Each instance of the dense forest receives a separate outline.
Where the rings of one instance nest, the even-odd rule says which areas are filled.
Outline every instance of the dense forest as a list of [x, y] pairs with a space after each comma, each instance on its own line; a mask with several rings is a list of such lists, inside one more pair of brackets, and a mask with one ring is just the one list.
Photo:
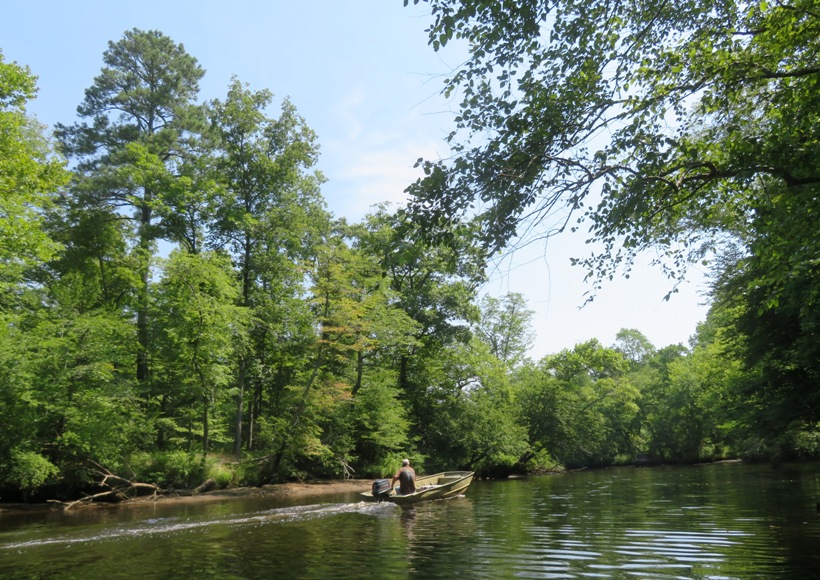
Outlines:
[[[773, 461], [820, 457], [820, 240], [817, 235], [820, 180], [820, 18], [813, 0], [766, 4], [674, 0], [658, 7], [617, 1], [478, 3], [465, 0], [430, 0], [432, 50], [460, 41], [470, 46], [470, 57], [446, 82], [444, 92], [461, 100], [447, 160], [418, 160], [426, 175], [407, 188], [412, 199], [406, 208], [377, 207], [359, 223], [348, 223], [324, 209], [317, 137], [294, 105], [234, 79], [223, 99], [201, 102], [197, 84], [206, 72], [182, 46], [159, 31], [131, 30], [110, 43], [77, 111], [79, 117], [48, 131], [25, 112], [36, 93], [36, 71], [0, 58], [0, 492], [3, 501], [69, 499], [101, 490], [101, 481], [142, 482], [162, 489], [249, 485], [309, 477], [384, 476], [406, 455], [424, 471], [463, 468], [491, 476], [628, 463], [695, 462], [737, 457]], [[670, 278], [670, 293], [693, 261], [710, 264], [710, 314], [687, 344], [652, 345], [638, 329], [623, 329], [610, 346], [593, 339], [537, 361], [528, 357], [533, 335], [532, 313], [520, 295], [482, 296], [487, 260], [555, 212], [567, 216], [562, 228], [587, 228], [593, 254], [577, 257], [595, 291], [615, 276], [627, 276], [635, 257], [651, 249]], [[603, 132], [609, 139], [599, 148], [590, 146]]]

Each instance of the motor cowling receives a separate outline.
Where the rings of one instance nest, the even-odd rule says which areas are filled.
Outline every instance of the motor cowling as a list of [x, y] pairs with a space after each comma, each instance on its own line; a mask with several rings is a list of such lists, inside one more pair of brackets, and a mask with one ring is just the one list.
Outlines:
[[391, 481], [388, 479], [379, 479], [372, 482], [372, 495], [379, 501], [386, 501], [390, 495], [391, 487]]

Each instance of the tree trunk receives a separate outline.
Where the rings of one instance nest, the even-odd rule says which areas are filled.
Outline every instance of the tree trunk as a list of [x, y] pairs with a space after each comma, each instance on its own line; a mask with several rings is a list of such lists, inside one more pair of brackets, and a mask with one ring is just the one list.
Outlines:
[[209, 448], [209, 399], [206, 395], [203, 402], [203, 453], [207, 453]]
[[[237, 384], [236, 413], [235, 418], [233, 451], [234, 455], [239, 455], [242, 448], [242, 425], [244, 410], [244, 397], [246, 378], [247, 357], [243, 354], [239, 360], [237, 378]], [[251, 249], [252, 245], [249, 236], [245, 235], [241, 274], [242, 278], [242, 305], [246, 308], [250, 306], [251, 273], [250, 271]]]
[[[157, 436], [156, 445], [158, 451], [164, 451], [166, 446], [165, 435], [165, 429], [160, 421], [157, 425]], [[160, 411], [159, 413], [160, 417], [164, 417], [166, 412], [167, 404], [167, 397], [163, 394], [160, 399]]]
[[140, 214], [139, 241], [140, 283], [137, 318], [137, 330], [139, 346], [137, 354], [137, 367], [136, 372], [137, 380], [141, 385], [148, 381], [150, 372], [149, 365], [150, 340], [149, 317], [149, 288], [150, 278], [151, 244], [152, 237], [150, 232], [152, 213], [149, 205], [152, 197], [151, 191], [146, 188]]
[[363, 374], [364, 364], [364, 355], [362, 350], [359, 350], [357, 354], [356, 371], [356, 380], [351, 392], [351, 395], [355, 396], [357, 392], [358, 392], [362, 385]]
[[244, 409], [243, 406], [245, 386], [246, 376], [246, 359], [244, 356], [239, 359], [239, 366], [237, 380], [237, 385], [238, 391], [236, 399], [236, 410], [234, 436], [233, 453], [239, 456], [242, 446], [242, 425]]

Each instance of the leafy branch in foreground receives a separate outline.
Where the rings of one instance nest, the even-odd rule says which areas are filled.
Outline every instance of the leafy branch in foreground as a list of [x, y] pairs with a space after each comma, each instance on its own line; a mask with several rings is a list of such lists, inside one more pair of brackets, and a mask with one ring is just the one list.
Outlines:
[[628, 272], [639, 253], [654, 247], [668, 276], [678, 279], [691, 262], [703, 259], [745, 228], [763, 200], [761, 183], [782, 184], [784, 196], [804, 196], [820, 184], [819, 152], [820, 23], [813, 0], [785, 3], [672, 0], [660, 3], [587, 0], [500, 2], [489, 3], [464, 0], [430, 0], [429, 43], [438, 51], [451, 42], [467, 43], [470, 58], [446, 80], [443, 93], [461, 98], [455, 129], [449, 137], [453, 159], [421, 162], [426, 175], [410, 187], [412, 212], [430, 232], [454, 221], [475, 219], [481, 224], [481, 240], [490, 251], [498, 251], [525, 231], [548, 236], [570, 227], [587, 226], [592, 253], [576, 258], [596, 288], [620, 271]]

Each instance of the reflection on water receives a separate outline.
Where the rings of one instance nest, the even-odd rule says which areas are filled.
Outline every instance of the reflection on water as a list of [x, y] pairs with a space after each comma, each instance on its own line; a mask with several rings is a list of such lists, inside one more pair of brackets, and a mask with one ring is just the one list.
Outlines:
[[465, 496], [402, 507], [387, 503], [362, 503], [352, 494], [287, 505], [268, 498], [234, 500], [215, 505], [172, 507], [159, 505], [149, 510], [125, 509], [18, 518], [0, 515], [0, 578], [356, 578], [373, 577], [568, 578], [811, 578], [820, 567], [820, 516], [814, 507], [820, 498], [820, 465], [810, 465], [774, 470], [764, 466], [725, 464], [684, 468], [617, 469], [496, 482], [475, 481]]

